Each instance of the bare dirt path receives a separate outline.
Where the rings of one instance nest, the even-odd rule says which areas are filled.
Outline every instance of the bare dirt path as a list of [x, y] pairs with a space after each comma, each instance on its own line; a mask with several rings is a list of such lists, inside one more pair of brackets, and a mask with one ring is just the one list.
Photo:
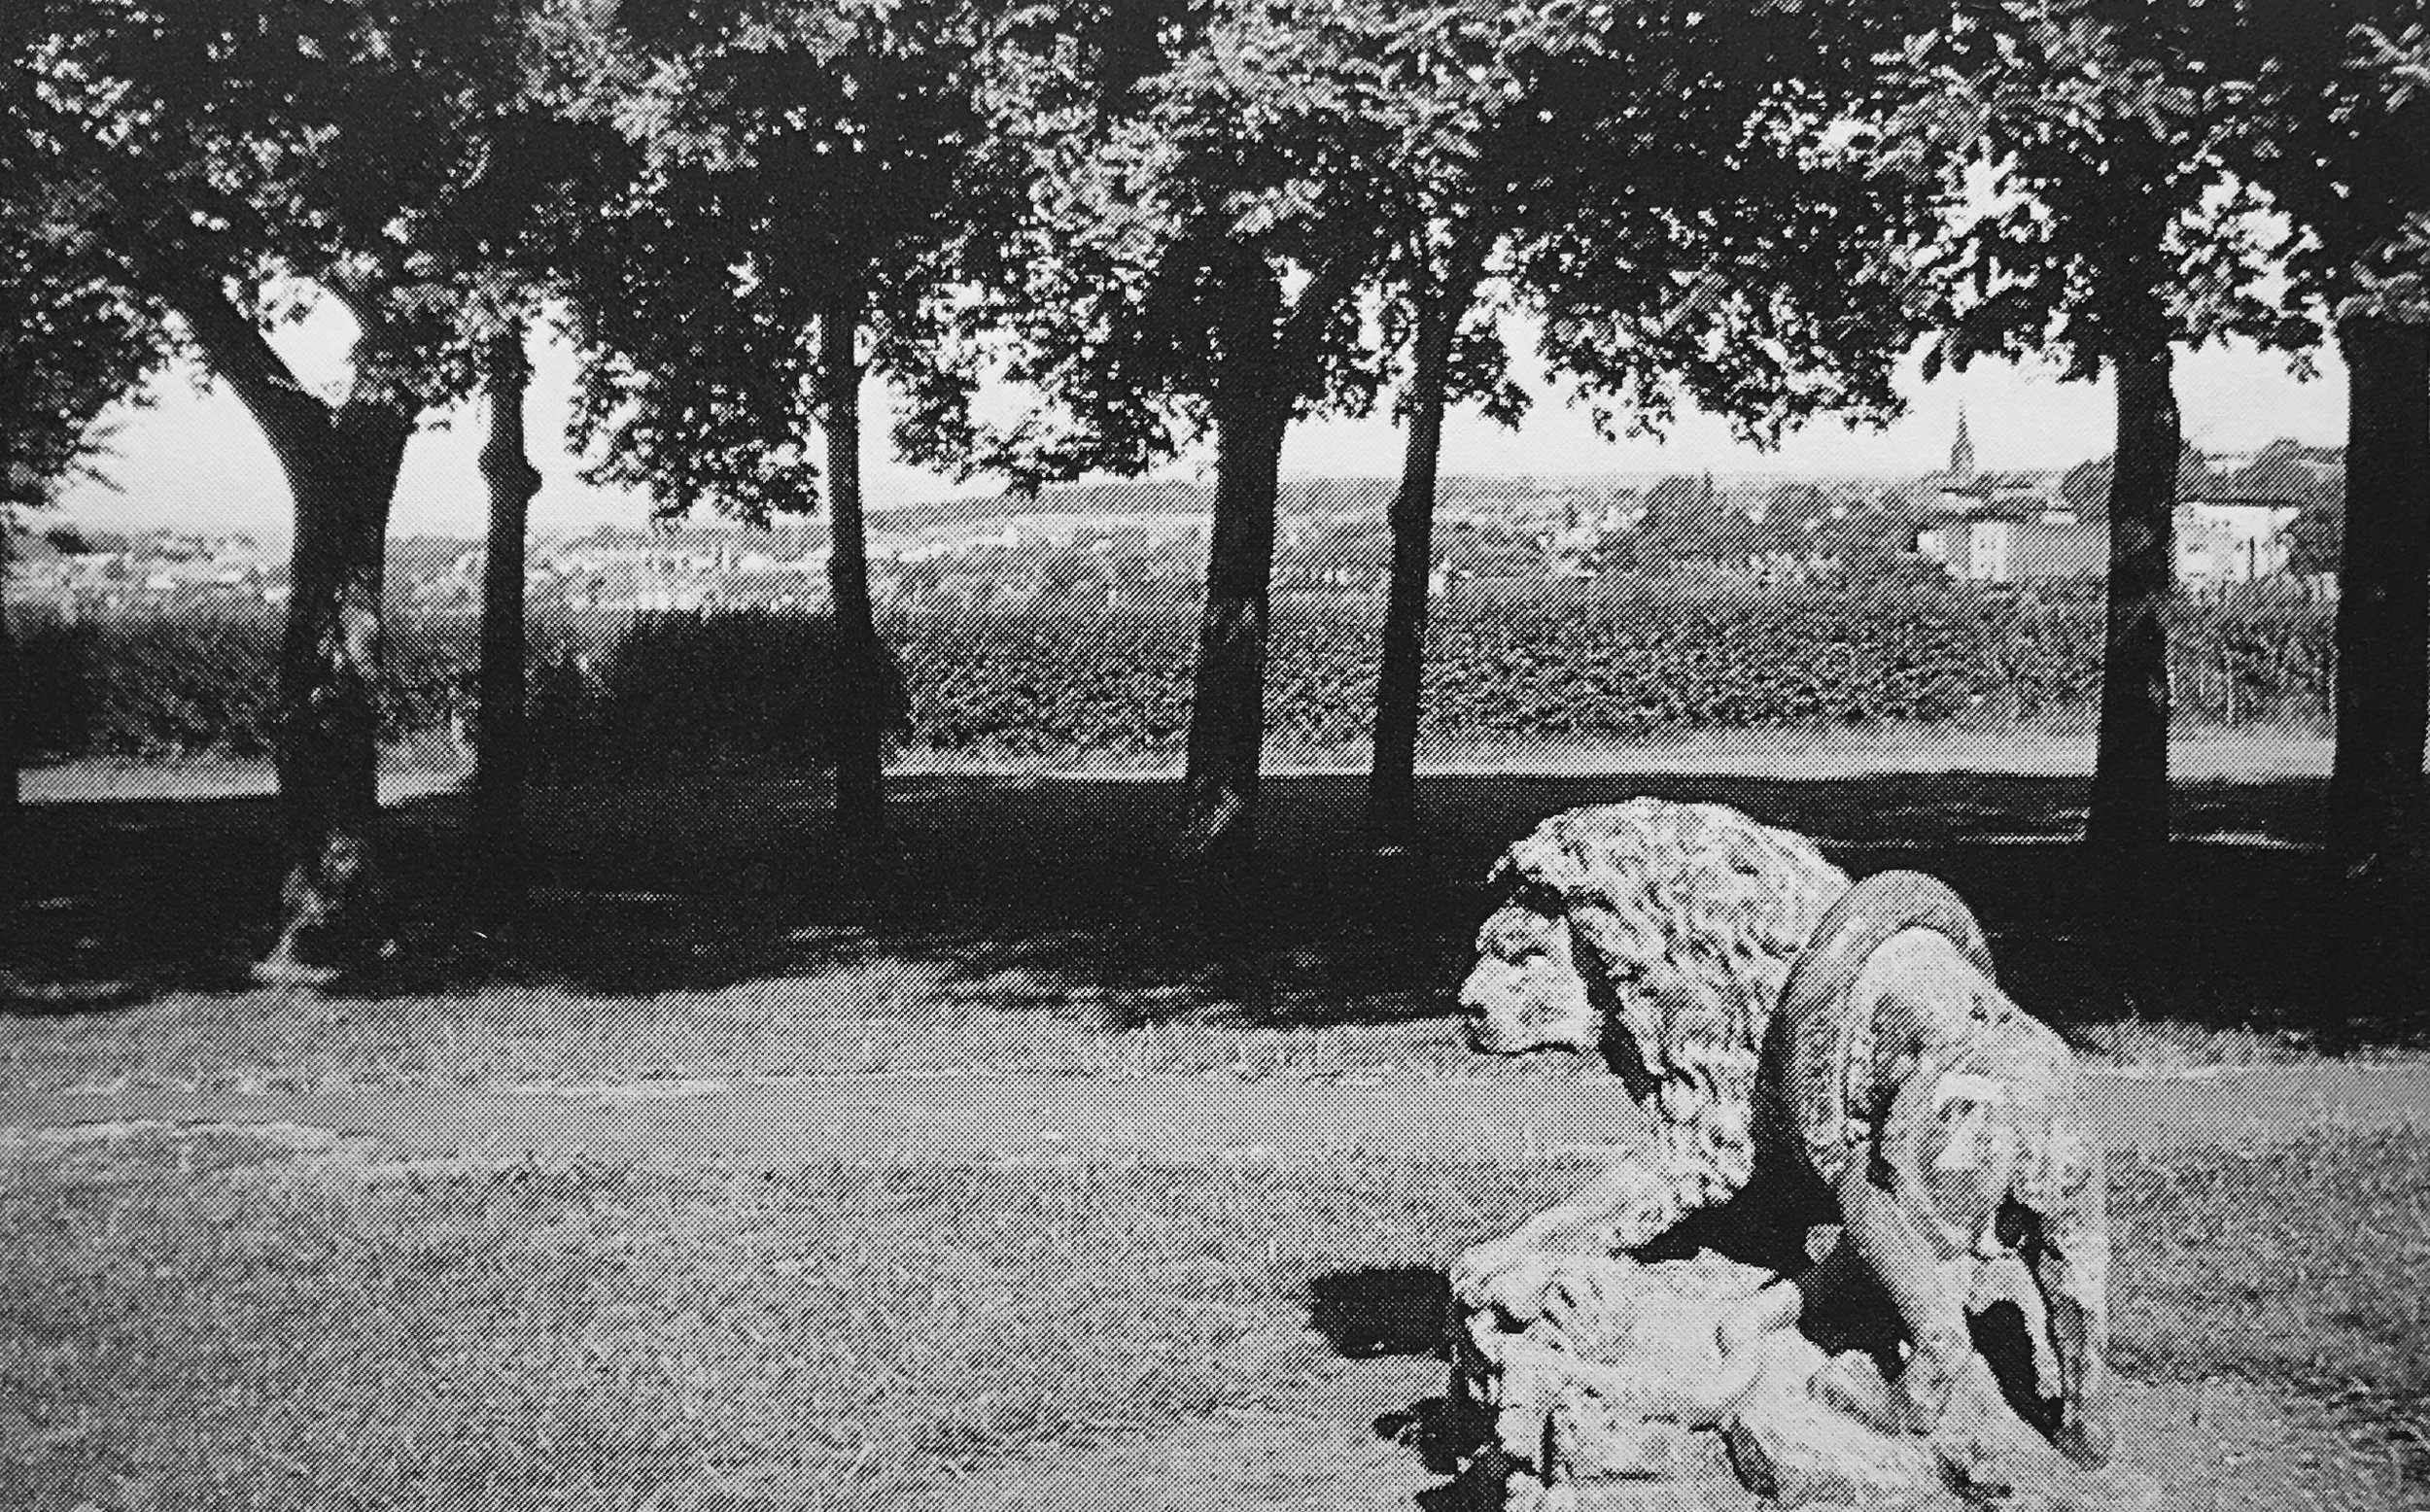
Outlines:
[[[390, 1157], [487, 1159], [544, 1158], [793, 1166], [840, 1159], [1206, 1158], [1313, 1155], [1336, 1151], [1420, 1152], [1441, 1160], [1501, 1160], [1625, 1142], [1640, 1125], [1617, 1082], [1578, 1084], [1510, 1081], [1245, 1082], [1205, 1077], [1092, 1078], [972, 1074], [644, 1082], [570, 1087], [349, 1085], [322, 1089], [122, 1086], [38, 1093], [0, 1087], [0, 1130], [15, 1138], [68, 1138], [135, 1126], [259, 1130], [304, 1145], [347, 1145]], [[2113, 1151], [2157, 1150], [2184, 1144], [2266, 1143], [2312, 1134], [2430, 1126], [2430, 1063], [2308, 1062], [2168, 1073], [2097, 1072], [2095, 1109]]]

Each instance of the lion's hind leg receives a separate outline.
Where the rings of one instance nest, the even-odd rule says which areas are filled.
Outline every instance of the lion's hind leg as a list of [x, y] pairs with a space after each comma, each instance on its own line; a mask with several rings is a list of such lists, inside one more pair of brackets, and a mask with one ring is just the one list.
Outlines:
[[2107, 1409], [2106, 1321], [2109, 1258], [2104, 1182], [2089, 1142], [2063, 1130], [2055, 1133], [2047, 1164], [2061, 1168], [2063, 1180], [2025, 1194], [2037, 1219], [2027, 1237], [2026, 1253], [2046, 1309], [2050, 1341], [2058, 1368], [2061, 1414], [2053, 1442], [2073, 1460], [2089, 1467], [2105, 1463], [2115, 1446]]
[[1893, 1308], [1912, 1351], [1880, 1412], [1863, 1412], [1887, 1430], [1927, 1435], [1936, 1426], [1960, 1377], [1971, 1361], [1972, 1344], [1964, 1309], [1965, 1291], [1951, 1286], [1949, 1255], [1913, 1200], [1877, 1180], [1862, 1158], [1852, 1160], [1839, 1185], [1846, 1239]]

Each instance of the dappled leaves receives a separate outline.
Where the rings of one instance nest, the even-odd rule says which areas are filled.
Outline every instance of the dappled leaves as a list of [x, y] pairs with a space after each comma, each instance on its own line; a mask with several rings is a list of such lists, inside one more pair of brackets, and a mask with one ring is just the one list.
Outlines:
[[950, 0], [904, 4], [762, 5], [745, 2], [712, 6], [635, 5], [620, 16], [653, 107], [621, 122], [643, 165], [629, 189], [562, 261], [587, 351], [576, 434], [595, 453], [592, 480], [642, 486], [670, 514], [704, 505], [754, 519], [816, 506], [821, 479], [805, 447], [844, 376], [823, 371], [812, 333], [845, 304], [867, 310], [853, 330], [869, 365], [903, 379], [914, 395], [913, 414], [938, 434], [955, 433], [966, 395], [939, 312], [964, 238], [981, 233], [996, 201], [981, 171], [973, 94], [974, 14]]

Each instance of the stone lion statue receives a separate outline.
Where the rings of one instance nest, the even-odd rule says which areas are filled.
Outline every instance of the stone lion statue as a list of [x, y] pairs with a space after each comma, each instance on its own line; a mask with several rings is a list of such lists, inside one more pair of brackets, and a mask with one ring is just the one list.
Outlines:
[[1785, 1203], [1766, 1216], [1840, 1224], [1837, 1246], [1812, 1270], [1760, 1295], [1724, 1331], [1724, 1347], [1858, 1294], [1888, 1302], [1909, 1356], [1893, 1381], [1837, 1403], [1893, 1431], [1929, 1432], [1971, 1352], [1965, 1310], [1988, 1262], [2023, 1258], [2041, 1295], [2059, 1403], [2052, 1441], [2082, 1463], [2098, 1462], [2111, 1443], [2102, 1408], [2107, 1244], [2099, 1147], [2088, 1131], [2066, 1046], [1996, 988], [1982, 930], [1949, 888], [1919, 873], [1889, 873], [1856, 886], [1807, 841], [1723, 807], [1643, 800], [1558, 814], [1510, 848], [1491, 875], [1505, 901], [1479, 932], [1477, 960], [1459, 994], [1476, 1048], [1503, 1055], [1556, 1048], [1602, 1054], [1643, 1107], [1652, 1130], [1575, 1196], [1464, 1255], [1452, 1275], [1455, 1303], [1472, 1329], [1533, 1323], [1591, 1329], [1611, 1269], [1575, 1260], [1637, 1251], [1759, 1184]]

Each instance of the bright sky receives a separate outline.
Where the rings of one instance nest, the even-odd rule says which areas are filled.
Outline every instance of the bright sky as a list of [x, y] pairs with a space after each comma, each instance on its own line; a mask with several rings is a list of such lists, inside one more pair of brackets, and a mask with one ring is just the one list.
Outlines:
[[[1558, 474], [1666, 471], [1916, 475], [1943, 465], [1962, 405], [1982, 466], [1993, 469], [2066, 466], [2109, 451], [2112, 419], [2106, 383], [2061, 383], [2055, 369], [1986, 362], [1925, 385], [1912, 362], [1903, 385], [1911, 412], [1884, 432], [1818, 422], [1770, 454], [1735, 442], [1719, 420], [1684, 414], [1665, 440], [1603, 441], [1584, 413], [1536, 385], [1541, 401], [1520, 430], [1507, 430], [1467, 410], [1447, 423], [1442, 466], [1446, 474]], [[248, 532], [269, 545], [290, 537], [290, 505], [276, 461], [244, 408], [226, 390], [182, 371], [155, 383], [152, 405], [122, 416], [107, 467], [120, 492], [83, 486], [68, 498], [68, 518], [108, 530], [173, 527], [206, 533]], [[2299, 383], [2281, 358], [2218, 346], [2179, 355], [2178, 393], [2188, 437], [2210, 452], [2248, 452], [2283, 435], [2317, 445], [2343, 441], [2344, 381], [2333, 351], [2319, 356], [2320, 376]], [[555, 345], [538, 352], [529, 418], [532, 451], [545, 483], [533, 511], [533, 530], [541, 534], [645, 521], [642, 499], [585, 485], [563, 438], [574, 373], [571, 353]], [[480, 407], [470, 404], [422, 432], [409, 450], [393, 516], [393, 533], [479, 534], [487, 504], [474, 461], [485, 431]], [[1312, 422], [1294, 429], [1284, 459], [1286, 474], [1392, 476], [1400, 469], [1401, 438], [1388, 418], [1362, 422]], [[956, 492], [950, 480], [900, 464], [886, 450], [886, 396], [874, 385], [865, 402], [870, 451], [863, 467], [874, 501], [921, 499]], [[308, 380], [330, 382], [342, 372], [343, 333], [315, 322], [278, 340]]]

